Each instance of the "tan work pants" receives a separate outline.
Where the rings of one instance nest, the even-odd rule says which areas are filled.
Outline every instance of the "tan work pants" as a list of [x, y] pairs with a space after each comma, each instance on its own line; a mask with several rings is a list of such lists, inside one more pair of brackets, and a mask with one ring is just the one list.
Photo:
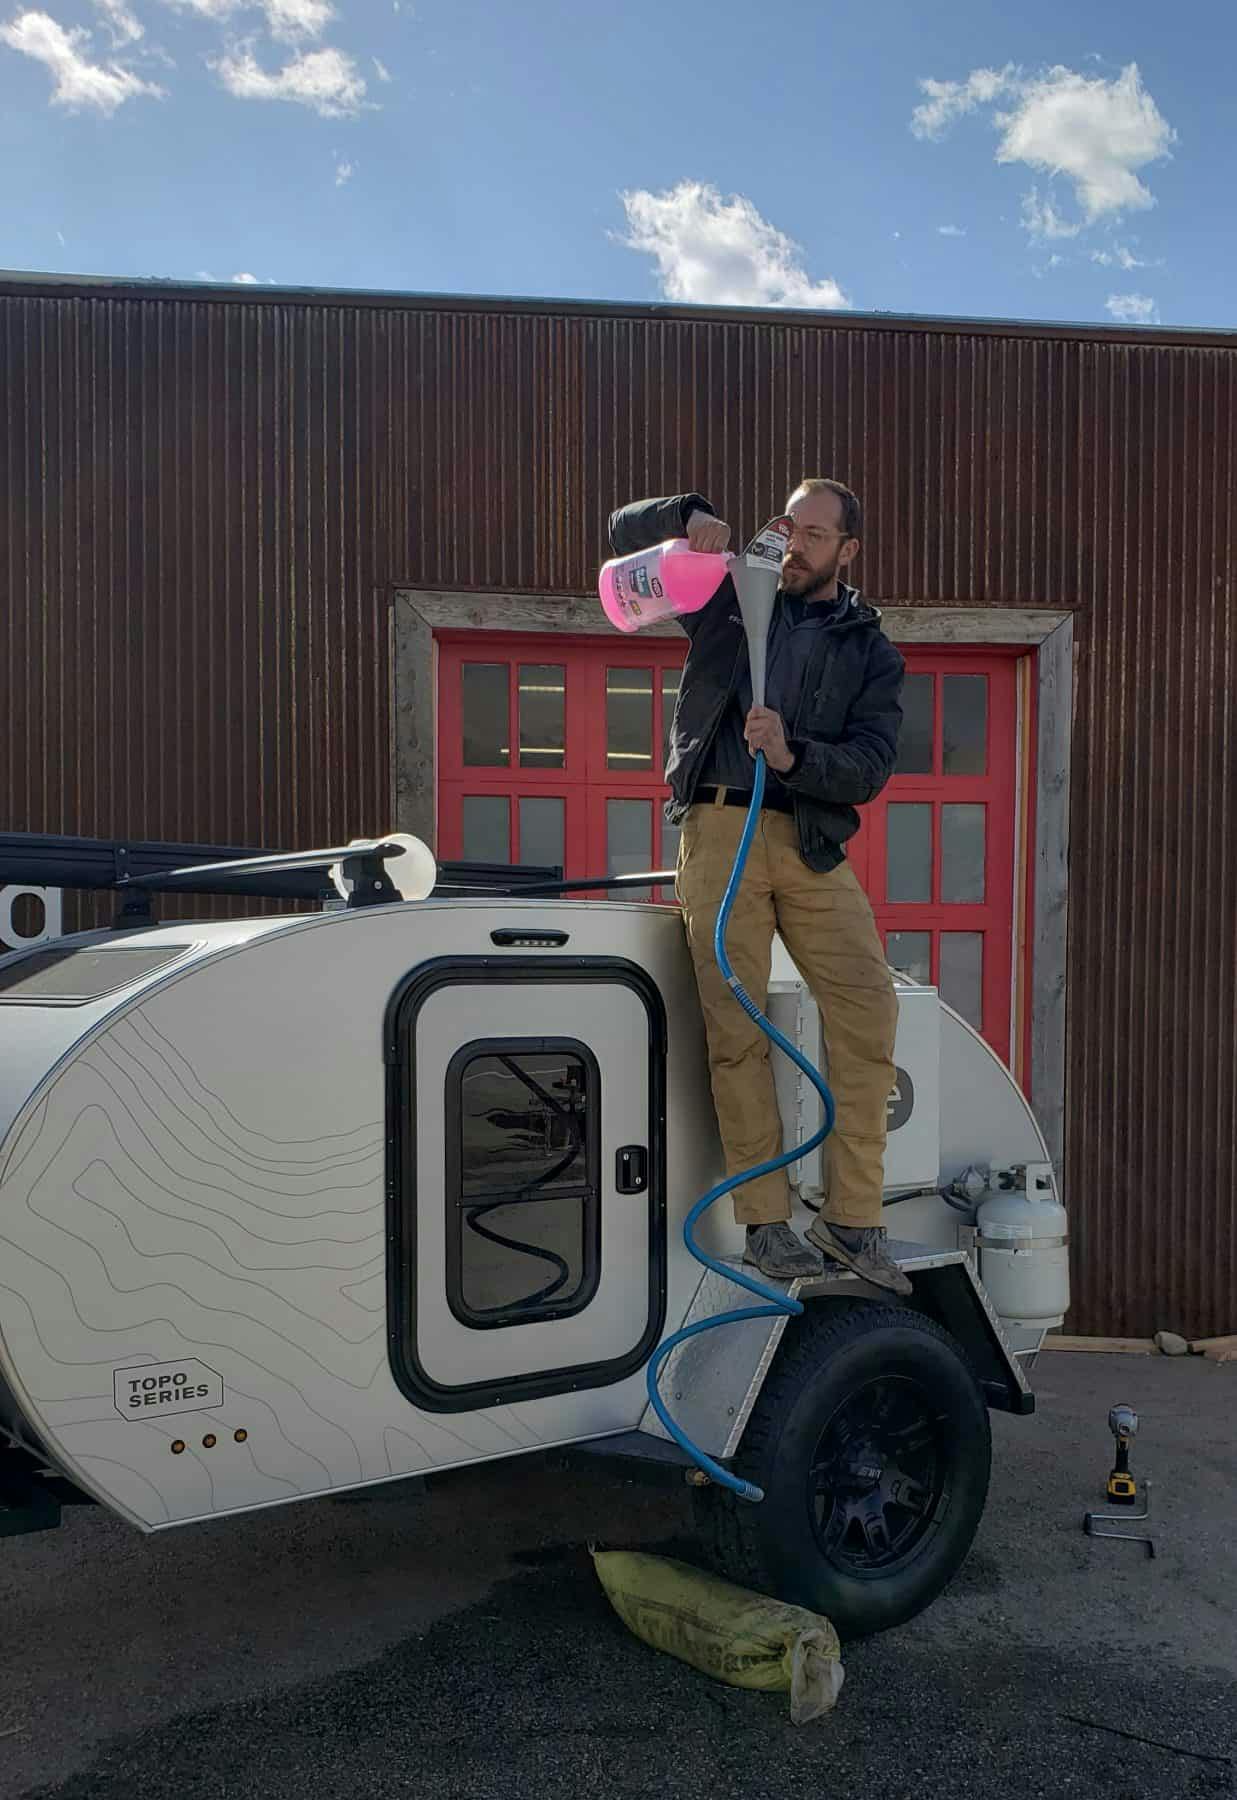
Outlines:
[[[869, 902], [848, 862], [827, 873], [815, 873], [802, 861], [794, 819], [786, 813], [763, 811], [727, 930], [727, 947], [734, 972], [754, 1001], [765, 1008], [774, 931], [779, 933], [819, 1006], [838, 1118], [830, 1139], [828, 1197], [821, 1215], [839, 1225], [865, 1227], [880, 1224], [888, 1099], [896, 1082], [893, 1055], [898, 1012], [897, 999]], [[781, 1154], [784, 1146], [769, 1054], [780, 1055], [737, 1003], [715, 964], [713, 939], [716, 920], [747, 813], [718, 803], [693, 807], [684, 822], [676, 881], [704, 1014], [713, 1094], [729, 1176]], [[786, 1171], [780, 1171], [744, 1185], [734, 1195], [735, 1218], [744, 1226], [787, 1220], [792, 1215]]]

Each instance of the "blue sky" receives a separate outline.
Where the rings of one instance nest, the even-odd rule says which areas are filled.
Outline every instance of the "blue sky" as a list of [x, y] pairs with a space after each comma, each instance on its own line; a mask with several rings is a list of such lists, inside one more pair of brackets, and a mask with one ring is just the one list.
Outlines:
[[416, 291], [854, 308], [869, 311], [1226, 326], [1237, 324], [1237, 145], [1231, 74], [1237, 27], [1227, 5], [1053, 1], [1008, 11], [969, 0], [868, 0], [861, 8], [771, 0], [758, 7], [691, 0], [576, 0], [73, 0], [0, 0], [0, 268]]

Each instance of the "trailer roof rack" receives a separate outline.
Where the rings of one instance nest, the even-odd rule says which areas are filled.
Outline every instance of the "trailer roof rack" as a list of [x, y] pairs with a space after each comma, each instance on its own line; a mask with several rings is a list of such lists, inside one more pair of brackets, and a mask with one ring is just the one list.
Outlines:
[[[204, 896], [338, 903], [340, 897], [327, 871], [338, 863], [354, 886], [347, 907], [395, 903], [400, 897], [383, 865], [403, 847], [382, 837], [348, 845], [291, 852], [156, 841], [113, 840], [40, 833], [0, 833], [0, 885], [39, 886], [118, 893], [122, 903], [112, 923], [115, 929], [135, 930], [153, 924], [152, 894], [176, 891]], [[547, 898], [674, 885], [675, 871], [661, 870], [565, 880], [561, 865], [527, 866], [462, 861], [440, 863], [432, 898]]]
[[[358, 844], [297, 852], [270, 852], [250, 848], [122, 839], [96, 839], [40, 833], [0, 833], [0, 885], [44, 886], [89, 891], [112, 891], [124, 897], [114, 923], [118, 929], [134, 929], [152, 922], [151, 894], [166, 891], [225, 897], [323, 902], [340, 900], [328, 870], [339, 863], [355, 885], [347, 905], [388, 904], [400, 898], [383, 864], [402, 847], [381, 838]], [[547, 865], [516, 869], [498, 863], [440, 863], [434, 897], [474, 894], [501, 896], [532, 884], [551, 887], [562, 878], [562, 867]]]
[[605, 890], [659, 886], [673, 886], [676, 879], [676, 870], [661, 870], [617, 875], [610, 874], [588, 878], [518, 881], [500, 891], [506, 897], [554, 897]]
[[[397, 902], [401, 897], [385, 869], [386, 859], [402, 854], [404, 847], [396, 842], [374, 840], [336, 847], [289, 853], [265, 853], [123, 876], [114, 885], [123, 893], [131, 890], [209, 892], [202, 884], [235, 877], [257, 880], [282, 874], [319, 871], [339, 865], [343, 876], [354, 884], [346, 903], [349, 908]], [[326, 897], [337, 891], [329, 879], [321, 889]]]

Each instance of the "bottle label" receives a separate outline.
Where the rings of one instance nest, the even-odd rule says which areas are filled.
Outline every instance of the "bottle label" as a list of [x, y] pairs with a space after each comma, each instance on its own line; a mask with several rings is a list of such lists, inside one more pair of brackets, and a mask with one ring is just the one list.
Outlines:
[[779, 570], [788, 545], [792, 522], [784, 516], [769, 522], [748, 544], [744, 554], [748, 567], [776, 566]]

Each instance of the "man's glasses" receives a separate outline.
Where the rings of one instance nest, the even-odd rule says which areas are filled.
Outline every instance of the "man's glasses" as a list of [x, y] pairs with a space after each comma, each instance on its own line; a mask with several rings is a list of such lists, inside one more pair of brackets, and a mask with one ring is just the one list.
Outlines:
[[792, 527], [789, 536], [789, 540], [792, 544], [797, 537], [808, 543], [818, 543], [834, 536], [848, 541], [851, 535], [844, 530], [837, 528], [804, 528]]

